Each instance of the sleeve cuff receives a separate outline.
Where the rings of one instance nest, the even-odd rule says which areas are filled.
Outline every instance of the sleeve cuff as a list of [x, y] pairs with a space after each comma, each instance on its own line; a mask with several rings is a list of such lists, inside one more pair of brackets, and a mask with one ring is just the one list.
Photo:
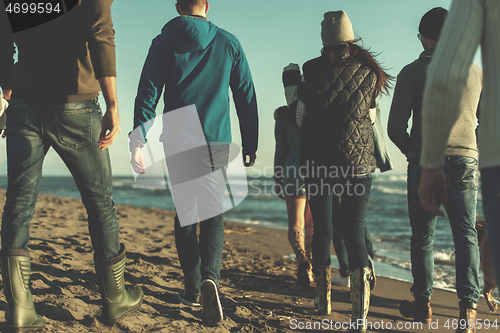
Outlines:
[[138, 148], [143, 148], [147, 141], [147, 139], [140, 134], [138, 130], [134, 130], [134, 131], [129, 132], [129, 152], [130, 150], [132, 152], [135, 148], [140, 147]]

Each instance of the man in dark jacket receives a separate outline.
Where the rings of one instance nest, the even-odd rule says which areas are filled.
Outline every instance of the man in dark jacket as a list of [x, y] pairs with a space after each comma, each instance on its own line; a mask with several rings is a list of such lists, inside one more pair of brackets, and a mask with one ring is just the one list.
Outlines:
[[[417, 192], [421, 173], [420, 160], [422, 141], [422, 103], [427, 71], [437, 45], [439, 36], [447, 13], [445, 9], [439, 7], [431, 10], [422, 17], [418, 37], [422, 44], [424, 51], [417, 60], [404, 67], [398, 75], [389, 117], [388, 132], [390, 138], [408, 159], [408, 205], [409, 217], [412, 230], [411, 243], [411, 259], [414, 282], [411, 288], [415, 301], [404, 300], [400, 305], [400, 311], [403, 316], [424, 322], [430, 321], [432, 316], [430, 304], [433, 284], [433, 244], [436, 216], [425, 210], [420, 203]], [[477, 162], [478, 154], [475, 131], [476, 114], [480, 98], [482, 83], [482, 71], [475, 65], [471, 65], [469, 72], [469, 76], [463, 93], [458, 120], [451, 132], [446, 150], [443, 170], [447, 175], [447, 188], [450, 198], [446, 206], [456, 248], [456, 275], [457, 293], [460, 300], [460, 308], [476, 310], [479, 294], [478, 274], [479, 266], [479, 256], [475, 226], [476, 203], [478, 187], [478, 171]], [[408, 121], [413, 114], [413, 124], [410, 135], [407, 133]], [[460, 317], [468, 322], [469, 318]]]
[[[107, 322], [113, 323], [126, 312], [140, 306], [143, 296], [142, 291], [137, 287], [127, 292], [124, 287], [125, 248], [119, 242], [119, 227], [111, 195], [111, 165], [107, 148], [113, 143], [120, 131], [115, 79], [115, 49], [110, 7], [113, 0], [87, 0], [81, 2], [73, 9], [57, 19], [33, 28], [12, 34], [4, 6], [0, 4], [0, 84], [6, 99], [10, 99], [10, 105], [7, 111], [7, 147], [8, 181], [7, 198], [2, 219], [1, 238], [2, 242], [1, 261], [4, 290], [8, 305], [6, 313], [7, 326], [17, 331], [36, 329], [45, 326], [45, 321], [36, 313], [28, 286], [30, 272], [29, 243], [29, 224], [35, 211], [43, 160], [49, 148], [53, 147], [71, 171], [79, 190], [88, 215], [89, 230], [94, 250], [95, 266], [103, 303], [102, 317]], [[97, 99], [101, 88], [107, 107], [107, 111], [103, 117]], [[15, 42], [19, 51], [17, 62], [14, 66]], [[14, 26], [20, 22], [10, 22]]]
[[[185, 278], [185, 289], [177, 296], [185, 305], [200, 306], [200, 296], [203, 304], [202, 323], [210, 325], [222, 320], [223, 316], [218, 294], [224, 231], [222, 211], [220, 207], [225, 187], [221, 172], [210, 172], [218, 168], [223, 170], [227, 160], [227, 148], [231, 141], [231, 132], [229, 112], [229, 88], [231, 88], [239, 120], [245, 166], [253, 166], [257, 149], [258, 123], [256, 97], [249, 67], [242, 48], [236, 37], [205, 19], [210, 4], [204, 0], [178, 0], [176, 7], [180, 16], [167, 23], [159, 36], [154, 39], [145, 62], [139, 84], [134, 113], [134, 130], [130, 136], [131, 163], [135, 172], [145, 173], [144, 156], [141, 149], [145, 142], [146, 133], [155, 117], [155, 109], [164, 88], [163, 132], [162, 139], [171, 184], [173, 184], [174, 162], [168, 157], [173, 152], [202, 151], [209, 147], [201, 164], [215, 168], [207, 173], [203, 172], [205, 180], [203, 186], [181, 192], [171, 186], [176, 209], [175, 232], [177, 250]], [[203, 217], [198, 210], [208, 201], [212, 201], [209, 210], [219, 211], [211, 217]], [[180, 207], [184, 200], [193, 208], [186, 213], [185, 207]], [[198, 218], [201, 222], [199, 241], [196, 232]], [[174, 114], [188, 117], [181, 120], [172, 121]], [[181, 168], [192, 167], [191, 163], [176, 163]]]

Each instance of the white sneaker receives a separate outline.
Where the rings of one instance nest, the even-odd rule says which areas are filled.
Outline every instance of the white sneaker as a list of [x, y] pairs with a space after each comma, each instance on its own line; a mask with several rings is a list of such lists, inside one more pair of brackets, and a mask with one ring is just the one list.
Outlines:
[[332, 281], [332, 285], [341, 286], [350, 288], [350, 278], [348, 277], [343, 277], [339, 275], [339, 276], [333, 278]]
[[201, 287], [201, 294], [202, 314], [201, 312], [203, 326], [204, 325], [212, 326], [219, 322], [223, 320], [223, 313], [218, 293], [217, 287], [214, 281], [207, 279], [202, 282]]

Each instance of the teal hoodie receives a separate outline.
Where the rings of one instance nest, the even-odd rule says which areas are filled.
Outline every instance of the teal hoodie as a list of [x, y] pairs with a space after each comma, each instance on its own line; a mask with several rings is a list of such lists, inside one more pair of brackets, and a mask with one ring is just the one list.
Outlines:
[[164, 89], [164, 113], [194, 104], [195, 103], [207, 143], [220, 142], [227, 143], [231, 142], [231, 134], [229, 96], [229, 87], [231, 89], [239, 121], [242, 140], [242, 146], [246, 153], [251, 154], [257, 150], [258, 130], [258, 119], [256, 97], [250, 70], [242, 48], [236, 37], [202, 17], [180, 16], [168, 22], [152, 43], [141, 74], [134, 112], [134, 129], [156, 116], [155, 108]]

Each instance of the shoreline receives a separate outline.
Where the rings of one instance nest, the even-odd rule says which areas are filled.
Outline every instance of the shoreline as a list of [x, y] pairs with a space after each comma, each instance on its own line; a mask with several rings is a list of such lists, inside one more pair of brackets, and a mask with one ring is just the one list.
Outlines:
[[[228, 219], [224, 218], [226, 233], [232, 233], [231, 231], [227, 232], [228, 225], [243, 226], [256, 229], [261, 234], [266, 234], [270, 229], [276, 231], [285, 231], [283, 237], [287, 237], [286, 230], [287, 232], [287, 226], [279, 227], [270, 222], [250, 222]], [[163, 211], [173, 215], [175, 214], [173, 210], [151, 207], [140, 206], [125, 204], [116, 204], [116, 206], [130, 207], [137, 208], [157, 210]], [[278, 248], [283, 251], [274, 254], [286, 257], [293, 255], [293, 251], [289, 245], [288, 248], [288, 252], [286, 252], [287, 245]], [[396, 276], [381, 275], [377, 274], [377, 276], [398, 281], [412, 283], [412, 281], [404, 278], [394, 277]], [[433, 287], [436, 289], [455, 293], [454, 288], [440, 287]], [[43, 195], [54, 196], [64, 198], [80, 201], [81, 200], [68, 196], [64, 196], [49, 194], [40, 194]], [[338, 264], [334, 265], [336, 258], [332, 258], [332, 269], [338, 269]], [[335, 257], [335, 250], [332, 245], [331, 250], [331, 255]], [[448, 264], [446, 266], [454, 267], [454, 263]], [[7, 190], [0, 188], [0, 193]], [[59, 176], [45, 176], [51, 178], [52, 177], [56, 178]], [[73, 180], [73, 179], [70, 175], [66, 178]], [[383, 257], [375, 255], [375, 257], [383, 258]], [[123, 177], [128, 177], [126, 176], [118, 176], [118, 178]], [[275, 249], [274, 244], [271, 248], [271, 249]], [[260, 251], [261, 249], [257, 247], [256, 250]], [[400, 175], [390, 175], [393, 176], [402, 176]], [[292, 262], [295, 259], [291, 258]], [[499, 300], [496, 301], [500, 304]], [[481, 294], [480, 297], [484, 297]]]
[[[351, 307], [348, 288], [332, 286], [332, 314], [327, 316], [317, 316], [313, 303], [316, 292], [313, 284], [308, 290], [295, 285], [295, 262], [282, 257], [291, 253], [286, 230], [270, 229], [264, 227], [227, 223], [221, 273], [221, 301], [226, 319], [215, 328], [201, 326], [200, 310], [180, 305], [176, 294], [183, 289], [183, 275], [178, 262], [173, 233], [173, 212], [117, 204], [116, 208], [120, 226], [120, 237], [127, 249], [126, 285], [140, 285], [145, 295], [142, 307], [121, 319], [111, 328], [99, 322], [100, 299], [94, 271], [92, 250], [88, 234], [85, 210], [80, 200], [40, 194], [37, 210], [31, 223], [30, 244], [32, 268], [31, 287], [37, 311], [47, 322], [47, 326], [42, 332], [223, 332], [309, 332], [317, 325], [331, 322], [334, 332], [337, 325], [349, 322]], [[411, 298], [410, 283], [379, 277], [372, 295], [368, 320], [373, 326], [372, 332], [450, 332], [444, 325], [458, 319], [458, 299], [455, 294], [436, 289], [431, 302], [433, 309], [433, 322], [439, 327], [424, 327], [420, 329], [406, 329], [404, 325], [412, 324], [399, 314], [398, 307], [401, 300]], [[500, 322], [500, 314], [490, 314], [484, 300], [480, 299], [478, 318]], [[0, 330], [4, 327], [5, 298], [2, 291], [0, 295]], [[5, 190], [0, 190], [0, 201], [5, 201]], [[332, 269], [332, 276], [338, 276], [338, 269]]]

